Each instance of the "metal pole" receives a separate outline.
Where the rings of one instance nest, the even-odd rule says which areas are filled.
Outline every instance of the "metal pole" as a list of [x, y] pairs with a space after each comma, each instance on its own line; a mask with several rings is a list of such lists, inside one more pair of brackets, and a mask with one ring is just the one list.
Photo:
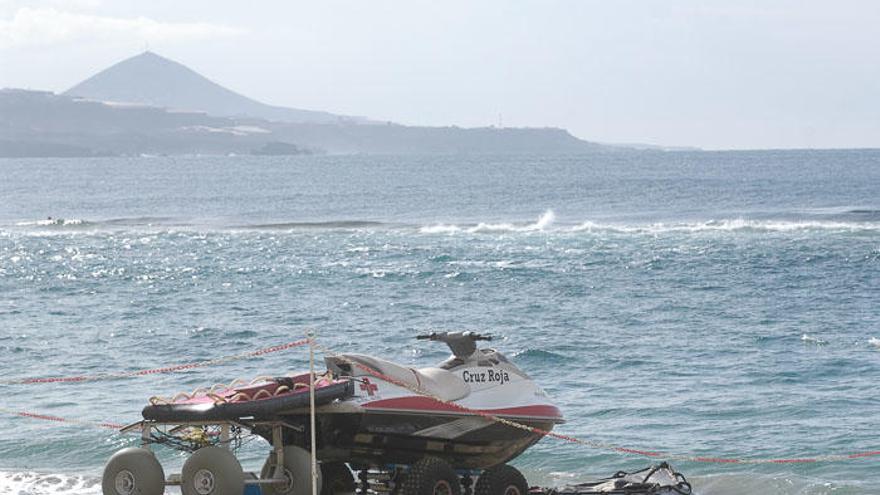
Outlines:
[[223, 423], [221, 426], [220, 442], [223, 447], [229, 450], [231, 445], [230, 442], [230, 427], [228, 423]]
[[272, 426], [272, 444], [275, 456], [275, 469], [271, 476], [275, 479], [281, 479], [285, 478], [285, 464], [283, 442], [283, 433], [282, 426], [276, 424]]
[[141, 443], [142, 447], [148, 450], [151, 450], [151, 426], [148, 422], [144, 421], [141, 425]]
[[314, 331], [309, 331], [309, 350], [310, 372], [310, 423], [311, 445], [311, 477], [312, 495], [318, 495], [317, 490], [317, 479], [318, 475], [317, 470], [316, 447], [316, 431], [315, 408], [315, 382], [314, 355]]

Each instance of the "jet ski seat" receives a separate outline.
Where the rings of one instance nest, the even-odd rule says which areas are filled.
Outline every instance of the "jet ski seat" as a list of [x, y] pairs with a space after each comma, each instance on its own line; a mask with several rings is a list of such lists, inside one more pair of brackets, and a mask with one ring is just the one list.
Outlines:
[[350, 360], [370, 368], [378, 373], [389, 377], [395, 380], [406, 384], [445, 401], [452, 401], [460, 399], [470, 394], [470, 386], [453, 373], [444, 369], [432, 367], [417, 369], [400, 365], [396, 363], [371, 356], [351, 353], [339, 355], [344, 360]]

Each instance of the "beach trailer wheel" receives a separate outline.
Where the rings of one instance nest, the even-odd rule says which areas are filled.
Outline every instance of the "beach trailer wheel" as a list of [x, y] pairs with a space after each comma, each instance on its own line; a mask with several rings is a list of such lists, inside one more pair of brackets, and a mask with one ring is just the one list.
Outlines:
[[130, 447], [118, 451], [111, 456], [105, 466], [102, 478], [102, 495], [163, 495], [165, 486], [165, 477], [163, 469], [153, 453], [147, 449], [134, 447]]
[[[310, 452], [299, 447], [289, 445], [283, 448], [283, 464], [281, 473], [287, 482], [280, 484], [269, 484], [261, 485], [262, 492], [266, 495], [311, 495], [311, 457]], [[273, 479], [278, 464], [274, 451], [268, 457], [261, 471], [260, 479]], [[319, 464], [316, 481], [318, 493], [322, 493], [322, 470]]]
[[413, 464], [403, 480], [401, 491], [402, 495], [461, 495], [461, 485], [458, 475], [449, 463], [437, 457], [425, 457]]
[[485, 470], [478, 478], [474, 491], [475, 495], [528, 495], [529, 491], [529, 486], [525, 478], [520, 471], [512, 466], [506, 464], [502, 464]]
[[183, 466], [181, 477], [181, 490], [184, 495], [242, 495], [244, 488], [244, 475], [243, 470], [239, 462], [232, 452], [224, 448], [216, 446], [208, 446], [198, 450], [187, 459]]
[[320, 466], [322, 480], [321, 495], [354, 495], [356, 488], [356, 484], [355, 479], [350, 469], [345, 463], [339, 462], [331, 462], [327, 463], [322, 463]]

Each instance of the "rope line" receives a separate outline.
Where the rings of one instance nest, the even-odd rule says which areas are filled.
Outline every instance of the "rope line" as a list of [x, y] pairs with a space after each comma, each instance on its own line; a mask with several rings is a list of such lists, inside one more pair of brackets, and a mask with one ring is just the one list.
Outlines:
[[126, 372], [104, 373], [91, 375], [69, 376], [28, 378], [6, 380], [0, 380], [0, 385], [14, 385], [60, 383], [73, 383], [97, 381], [146, 376], [169, 373], [223, 364], [234, 361], [257, 357], [297, 347], [308, 344], [309, 339], [303, 339], [240, 354], [225, 356], [209, 360], [150, 369], [146, 369]]
[[3, 408], [0, 408], [0, 413], [21, 417], [58, 423], [73, 424], [108, 429], [118, 430], [124, 427], [124, 425], [111, 422], [95, 422], [91, 421], [67, 418], [51, 415], [25, 411], [15, 411]]

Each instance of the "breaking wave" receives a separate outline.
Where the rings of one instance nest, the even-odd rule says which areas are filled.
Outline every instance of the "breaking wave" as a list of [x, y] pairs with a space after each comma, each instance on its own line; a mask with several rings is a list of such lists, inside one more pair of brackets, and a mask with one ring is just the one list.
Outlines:
[[792, 220], [757, 220], [738, 218], [685, 222], [667, 222], [637, 223], [585, 221], [579, 223], [560, 221], [553, 210], [547, 210], [533, 221], [515, 222], [439, 223], [428, 225], [409, 224], [363, 219], [344, 219], [320, 221], [288, 221], [253, 223], [231, 223], [221, 220], [196, 220], [158, 216], [126, 217], [95, 220], [88, 220], [77, 218], [50, 218], [39, 220], [20, 221], [7, 225], [5, 230], [42, 232], [155, 230], [235, 231], [355, 230], [415, 230], [422, 234], [482, 234], [541, 233], [565, 234], [582, 233], [639, 234], [738, 232], [794, 232], [805, 231], [880, 232], [880, 221]]
[[871, 232], [880, 231], [880, 222], [797, 221], [771, 220], [728, 219], [691, 222], [661, 222], [638, 224], [612, 223], [602, 223], [594, 221], [587, 221], [574, 225], [558, 222], [552, 210], [548, 210], [536, 222], [527, 224], [505, 223], [479, 223], [474, 225], [438, 224], [420, 227], [419, 232], [425, 234], [490, 233], [533, 232], [578, 233], [654, 234], [671, 233], [736, 232], [777, 232], [824, 231]]
[[678, 223], [656, 223], [637, 225], [603, 224], [587, 221], [570, 229], [575, 232], [588, 231], [608, 231], [622, 233], [655, 233], [678, 232], [687, 233], [710, 232], [739, 231], [770, 232], [784, 232], [818, 230], [855, 231], [880, 231], [880, 222], [856, 222], [753, 220], [739, 218], [737, 219], [713, 220], [700, 222]]
[[495, 233], [518, 232], [526, 232], [545, 231], [555, 222], [556, 218], [553, 210], [546, 210], [535, 222], [522, 224], [512, 223], [486, 223], [482, 222], [475, 225], [467, 225], [463, 226], [442, 224], [420, 227], [419, 232], [427, 234], [446, 234], [462, 232], [469, 233]]
[[801, 341], [808, 344], [823, 345], [828, 343], [828, 341], [821, 339], [817, 337], [806, 334], [802, 334]]
[[88, 223], [81, 219], [74, 219], [52, 218], [50, 217], [44, 220], [26, 221], [18, 222], [14, 225], [21, 227], [35, 226], [38, 227], [50, 227], [79, 226], [88, 225]]

